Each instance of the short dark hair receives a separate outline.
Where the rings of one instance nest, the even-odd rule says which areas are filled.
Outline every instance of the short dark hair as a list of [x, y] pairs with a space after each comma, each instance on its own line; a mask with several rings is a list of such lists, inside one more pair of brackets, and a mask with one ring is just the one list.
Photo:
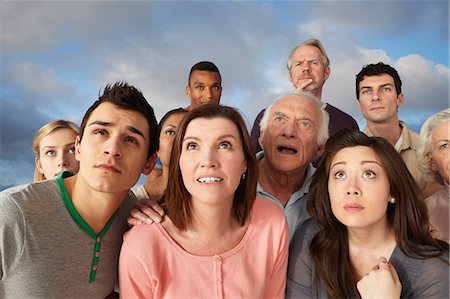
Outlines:
[[366, 76], [376, 76], [384, 74], [389, 74], [394, 80], [394, 85], [398, 96], [402, 92], [401, 88], [402, 82], [398, 73], [394, 68], [389, 65], [382, 62], [379, 62], [375, 64], [370, 64], [363, 66], [362, 70], [356, 75], [356, 96], [359, 101], [359, 91], [360, 83], [364, 78]]
[[215, 64], [211, 62], [207, 61], [202, 61], [193, 65], [190, 70], [188, 80], [188, 85], [189, 85], [192, 72], [197, 70], [200, 71], [206, 71], [213, 72], [217, 73], [220, 79], [221, 82], [222, 80], [221, 75], [219, 70]]
[[93, 111], [102, 103], [108, 102], [121, 109], [134, 111], [138, 112], [146, 118], [149, 128], [149, 146], [147, 158], [155, 154], [159, 143], [158, 127], [153, 108], [152, 108], [144, 97], [141, 91], [123, 81], [119, 81], [113, 85], [109, 84], [104, 88], [103, 93], [93, 104], [87, 111], [84, 116], [80, 128], [80, 141], [83, 137], [84, 131], [88, 120]]
[[[439, 256], [444, 252], [448, 252], [448, 243], [432, 238], [428, 229], [428, 214], [426, 205], [417, 186], [398, 152], [384, 139], [379, 137], [369, 137], [364, 133], [357, 130], [345, 128], [340, 130], [329, 138], [326, 144], [326, 149], [321, 162], [311, 181], [307, 202], [307, 209], [314, 222], [318, 224], [320, 229], [310, 244], [310, 254], [316, 270], [315, 281], [322, 281], [327, 289], [328, 297], [335, 298], [349, 298], [358, 296], [356, 285], [348, 283], [349, 277], [354, 277], [354, 269], [349, 257], [348, 237], [346, 227], [335, 217], [331, 208], [328, 184], [332, 160], [341, 149], [362, 146], [371, 148], [377, 155], [388, 178], [391, 196], [395, 199], [395, 204], [388, 203], [387, 212], [387, 219], [396, 237], [397, 245], [402, 252], [410, 257], [422, 259]], [[334, 269], [340, 269], [337, 273]]]
[[[240, 134], [245, 158], [247, 165], [246, 177], [242, 179], [234, 195], [233, 205], [233, 209], [239, 223], [244, 225], [250, 214], [251, 209], [256, 196], [256, 189], [258, 177], [258, 167], [256, 158], [254, 154], [252, 142], [244, 121], [240, 113], [233, 108], [214, 104], [206, 104], [198, 107], [189, 112], [183, 119], [176, 135], [172, 150], [169, 168], [169, 177], [171, 178], [167, 187], [166, 201], [167, 207], [167, 214], [178, 229], [184, 230], [192, 223], [191, 196], [184, 184], [179, 162], [182, 150], [182, 143], [188, 126], [191, 121], [198, 118], [205, 118], [209, 119], [218, 118], [223, 118], [228, 120], [235, 124]], [[204, 133], [207, 134], [207, 129]]]

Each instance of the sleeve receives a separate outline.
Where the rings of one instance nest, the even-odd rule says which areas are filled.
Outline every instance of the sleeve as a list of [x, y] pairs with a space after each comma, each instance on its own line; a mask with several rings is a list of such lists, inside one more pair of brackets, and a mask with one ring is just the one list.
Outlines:
[[0, 193], [0, 281], [5, 280], [13, 274], [23, 254], [25, 246], [25, 222], [24, 217], [20, 209], [10, 196], [4, 193]]
[[309, 245], [312, 238], [310, 234], [311, 220], [309, 220], [301, 226], [296, 231], [292, 239], [289, 254], [289, 261], [287, 275], [287, 279], [286, 298], [313, 298], [313, 288], [312, 284], [313, 278], [313, 267], [312, 262], [309, 256]]
[[147, 263], [145, 262], [144, 251], [148, 249], [145, 245], [138, 241], [139, 235], [134, 227], [124, 237], [124, 241], [121, 250], [119, 260], [119, 280], [120, 298], [153, 298], [156, 285], [155, 281], [151, 279], [151, 276], [149, 272]]
[[286, 273], [288, 261], [289, 235], [287, 222], [283, 212], [281, 212], [282, 223], [282, 227], [280, 231], [281, 235], [277, 236], [280, 240], [275, 260], [274, 267], [272, 271], [270, 279], [266, 285], [268, 286], [265, 293], [264, 298], [284, 298], [285, 294], [286, 280]]
[[448, 252], [445, 255], [438, 258], [433, 258], [424, 260], [425, 265], [425, 269], [413, 285], [414, 289], [414, 298], [449, 298], [449, 257]]
[[264, 108], [257, 116], [255, 119], [253, 126], [251, 130], [251, 137], [253, 144], [255, 152], [256, 153], [260, 151], [261, 151], [261, 146], [260, 146], [258, 141], [260, 134], [260, 122], [264, 114], [265, 110]]

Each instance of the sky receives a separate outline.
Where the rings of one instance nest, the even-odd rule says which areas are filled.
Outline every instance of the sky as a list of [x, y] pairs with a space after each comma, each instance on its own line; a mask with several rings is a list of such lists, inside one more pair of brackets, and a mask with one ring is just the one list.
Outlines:
[[188, 74], [192, 65], [203, 60], [213, 61], [220, 70], [223, 82], [222, 104], [238, 108], [244, 116], [250, 129], [256, 114], [284, 92], [292, 90], [286, 67], [288, 55], [293, 47], [310, 38], [319, 38], [324, 45], [331, 60], [331, 75], [325, 84], [322, 99], [353, 116], [362, 130], [365, 123], [357, 104], [355, 93], [355, 76], [364, 65], [381, 61], [396, 68], [403, 82], [404, 103], [399, 110], [399, 117], [418, 133], [423, 122], [431, 115], [449, 106], [449, 1], [231, 1], [1, 1], [0, 3], [0, 189], [33, 181], [34, 155], [31, 146], [35, 132], [44, 124], [55, 119], [68, 119], [79, 125], [86, 110], [95, 101], [106, 84], [124, 80], [140, 89], [154, 109], [158, 120], [170, 109], [189, 106], [185, 93]]

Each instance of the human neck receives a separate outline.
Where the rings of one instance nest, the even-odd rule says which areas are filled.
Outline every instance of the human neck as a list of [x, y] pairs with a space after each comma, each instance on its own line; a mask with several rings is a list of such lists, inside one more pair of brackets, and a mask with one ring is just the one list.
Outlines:
[[370, 272], [373, 266], [377, 265], [379, 257], [384, 257], [389, 260], [397, 244], [394, 232], [386, 226], [381, 228], [368, 230], [360, 230], [352, 229], [348, 230], [349, 254], [350, 260], [355, 270], [353, 279], [355, 283], [359, 280], [366, 274]]
[[360, 229], [348, 228], [348, 238], [350, 247], [358, 250], [361, 249], [370, 251], [371, 249], [390, 244], [395, 241], [395, 235], [392, 229], [387, 225], [382, 225], [377, 227], [369, 229]]
[[264, 190], [272, 195], [276, 198], [285, 206], [291, 195], [297, 191], [303, 186], [306, 175], [307, 168], [308, 166], [296, 170], [291, 172], [286, 172], [280, 171], [275, 168], [268, 162], [267, 158], [263, 157], [259, 162], [260, 171], [258, 180], [260, 184]]
[[401, 135], [402, 131], [402, 129], [399, 124], [398, 119], [397, 117], [391, 119], [391, 120], [387, 122], [381, 123], [368, 122], [367, 126], [372, 134], [377, 137], [380, 137], [386, 140], [393, 146], [396, 144]]
[[208, 239], [213, 240], [219, 238], [230, 231], [234, 230], [238, 223], [232, 208], [232, 199], [220, 205], [213, 205], [198, 203], [191, 199], [192, 207], [192, 222], [188, 229], [190, 231], [200, 235], [206, 240]]
[[80, 215], [93, 230], [97, 234], [104, 228], [106, 224], [125, 199], [128, 192], [112, 193], [99, 192], [92, 189], [87, 185], [79, 175], [75, 175], [63, 180], [68, 194], [75, 208]]

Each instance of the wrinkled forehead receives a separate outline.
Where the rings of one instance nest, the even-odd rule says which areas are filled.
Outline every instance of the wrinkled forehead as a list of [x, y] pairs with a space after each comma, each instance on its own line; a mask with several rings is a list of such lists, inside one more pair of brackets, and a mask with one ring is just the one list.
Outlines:
[[321, 116], [319, 108], [313, 101], [313, 100], [307, 97], [299, 95], [289, 95], [282, 98], [276, 102], [271, 110], [272, 115], [276, 114], [281, 113], [285, 114], [291, 117], [300, 118], [308, 117], [314, 120], [319, 120]]
[[309, 45], [305, 45], [296, 49], [292, 56], [293, 60], [304, 59], [319, 59], [319, 60], [323, 59], [323, 55], [319, 48]]

